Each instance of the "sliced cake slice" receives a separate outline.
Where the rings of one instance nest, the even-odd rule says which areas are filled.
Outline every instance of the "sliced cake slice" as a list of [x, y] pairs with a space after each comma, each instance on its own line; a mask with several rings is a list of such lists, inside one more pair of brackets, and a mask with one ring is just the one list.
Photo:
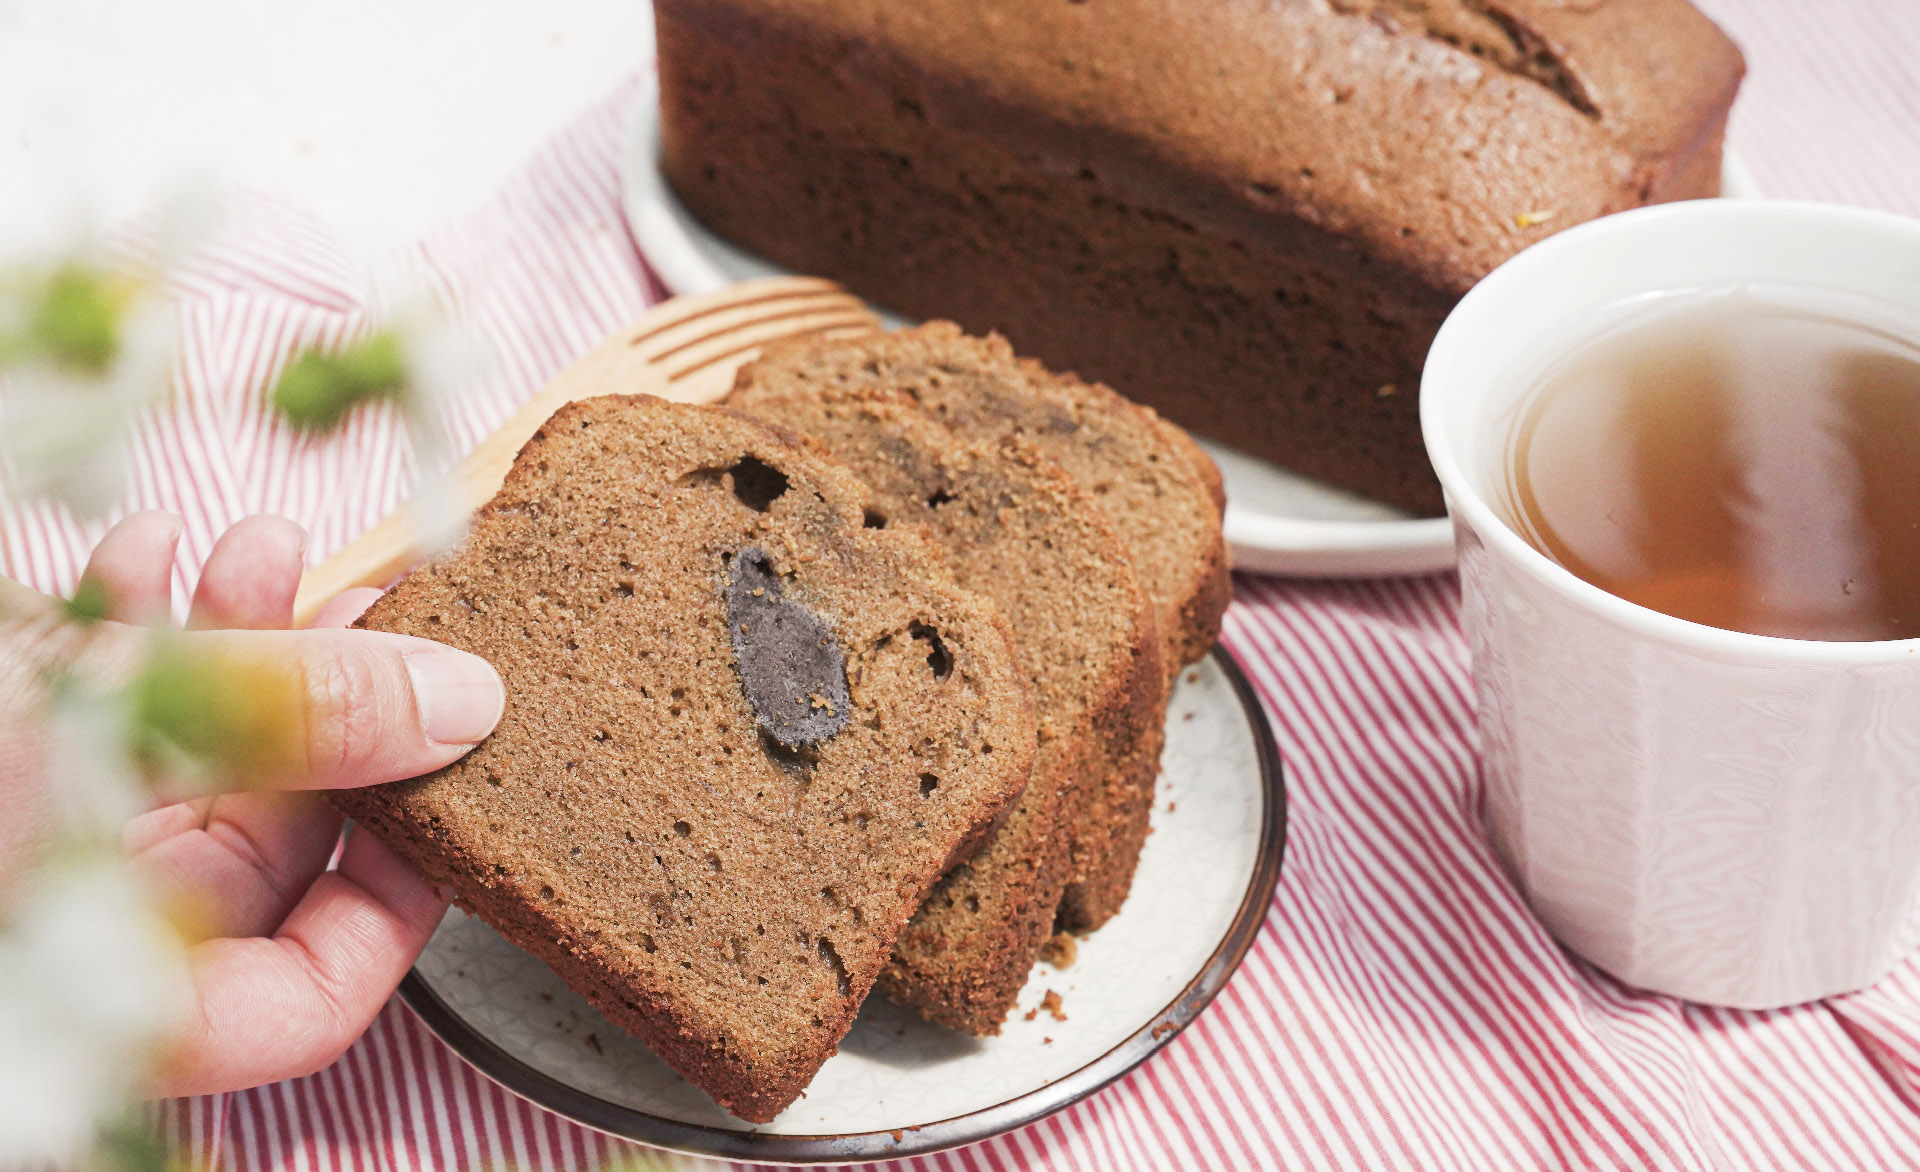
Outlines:
[[[829, 343], [797, 342], [771, 349], [743, 371], [730, 401], [751, 412], [761, 397], [823, 386], [888, 389], [910, 395], [964, 440], [1019, 436], [1060, 466], [1090, 494], [1115, 532], [1123, 535], [1127, 554], [1156, 611], [1170, 677], [1213, 647], [1232, 591], [1221, 525], [1225, 497], [1216, 466], [1184, 431], [1108, 389], [1018, 358], [1001, 337], [968, 337], [951, 323], [934, 322], [912, 329]], [[1131, 807], [1112, 813], [1124, 823], [1115, 829], [1110, 850], [1080, 849], [1059, 913], [1063, 928], [1088, 931], [1107, 921], [1124, 903], [1149, 825], [1152, 789], [1159, 768], [1159, 743], [1141, 746], [1131, 767], [1138, 778]]]
[[500, 670], [509, 698], [498, 730], [463, 760], [424, 779], [334, 794], [336, 805], [388, 842], [735, 1115], [769, 1121], [801, 1092], [847, 1031], [905, 926], [937, 879], [971, 852], [1024, 788], [1037, 746], [1027, 683], [992, 604], [954, 584], [939, 554], [913, 533], [866, 528], [869, 492], [850, 472], [777, 430], [731, 411], [611, 396], [565, 406], [531, 439], [460, 549], [412, 574], [373, 606], [360, 625], [433, 638], [484, 656]]
[[[997, 1033], [1051, 929], [1075, 853], [1104, 857], [1140, 802], [1142, 750], [1157, 758], [1166, 685], [1152, 609], [1122, 546], [1086, 490], [1017, 435], [970, 442], [957, 437], [914, 400], [894, 391], [814, 386], [791, 395], [755, 394], [752, 409], [763, 418], [812, 437], [861, 476], [874, 492], [868, 524], [922, 529], [946, 550], [956, 580], [991, 598], [1013, 627], [1015, 652], [1029, 673], [1041, 737], [1032, 780], [1020, 803], [974, 858], [941, 881], [902, 937], [880, 982], [883, 992], [937, 1022], [977, 1034]], [[750, 372], [741, 385], [762, 386]], [[1150, 799], [1153, 775], [1143, 781]]]
[[1205, 655], [1214, 643], [1232, 590], [1221, 524], [1226, 499], [1217, 467], [1185, 431], [1106, 387], [1050, 371], [1034, 361], [1018, 358], [1000, 335], [970, 336], [951, 322], [935, 321], [910, 329], [827, 343], [794, 341], [769, 349], [744, 371], [730, 401], [751, 411], [755, 397], [805, 383], [884, 388], [911, 395], [963, 439], [1024, 436], [1091, 493], [1116, 531], [1125, 535], [1139, 578], [1155, 605], [1170, 674]]

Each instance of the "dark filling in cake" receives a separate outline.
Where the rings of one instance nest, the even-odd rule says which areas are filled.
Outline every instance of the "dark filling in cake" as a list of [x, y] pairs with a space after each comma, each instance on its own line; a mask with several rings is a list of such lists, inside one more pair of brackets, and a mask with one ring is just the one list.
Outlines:
[[763, 550], [751, 546], [733, 559], [728, 576], [726, 603], [732, 646], [743, 687], [762, 729], [782, 745], [796, 749], [825, 740], [841, 730], [849, 718], [851, 706], [844, 656], [830, 629], [799, 602], [784, 597], [782, 584]]

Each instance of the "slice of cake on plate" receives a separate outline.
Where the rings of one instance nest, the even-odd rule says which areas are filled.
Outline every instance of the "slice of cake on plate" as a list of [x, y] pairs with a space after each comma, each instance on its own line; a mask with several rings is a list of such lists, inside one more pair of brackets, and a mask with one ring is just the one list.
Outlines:
[[776, 393], [768, 371], [747, 368], [738, 384], [755, 415], [808, 436], [849, 466], [873, 489], [869, 525], [925, 531], [945, 553], [956, 580], [992, 599], [1012, 626], [1015, 653], [1031, 680], [1040, 736], [1032, 782], [1012, 813], [975, 856], [941, 881], [903, 935], [879, 985], [884, 993], [939, 1023], [977, 1034], [997, 1033], [1051, 930], [1077, 856], [1106, 858], [1143, 794], [1150, 804], [1155, 771], [1136, 769], [1143, 756], [1159, 757], [1167, 682], [1152, 605], [1138, 584], [1125, 549], [1087, 492], [1033, 446], [1015, 435], [972, 442], [960, 438], [911, 397], [899, 391], [810, 383]]
[[459, 549], [411, 574], [369, 610], [360, 625], [432, 638], [486, 657], [504, 678], [508, 703], [497, 731], [460, 762], [422, 779], [333, 795], [337, 806], [393, 846], [737, 1116], [766, 1122], [797, 1097], [845, 1034], [904, 928], [938, 878], [969, 855], [1026, 786], [1037, 745], [1032, 705], [1003, 620], [982, 597], [956, 586], [937, 553], [908, 531], [868, 528], [871, 493], [843, 468], [776, 429], [726, 410], [612, 396], [563, 407], [531, 440]]
[[[752, 412], [762, 400], [836, 388], [876, 389], [907, 395], [958, 437], [975, 443], [1014, 436], [1066, 472], [1084, 491], [1121, 541], [1130, 564], [1152, 602], [1169, 677], [1206, 654], [1216, 640], [1231, 590], [1221, 525], [1224, 500], [1217, 469], [1185, 432], [1111, 390], [1018, 358], [1001, 337], [968, 337], [951, 323], [935, 322], [910, 330], [823, 343], [799, 342], [772, 348], [742, 371], [730, 401]], [[1072, 876], [1058, 914], [1063, 928], [1085, 932], [1107, 921], [1124, 903], [1147, 828], [1160, 752], [1158, 722], [1108, 784], [1099, 817], [1105, 829], [1077, 840]]]

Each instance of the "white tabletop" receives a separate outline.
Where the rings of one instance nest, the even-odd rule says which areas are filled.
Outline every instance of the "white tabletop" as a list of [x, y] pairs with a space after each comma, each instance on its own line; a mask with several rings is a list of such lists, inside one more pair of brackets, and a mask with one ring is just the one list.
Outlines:
[[257, 0], [174, 0], [140, 3], [105, 0], [0, 0], [0, 254], [60, 246], [88, 228], [107, 224], [187, 188], [237, 184], [289, 194], [313, 210], [350, 249], [367, 254], [404, 243], [487, 197], [575, 112], [591, 104], [652, 56], [651, 9], [645, 0], [440, 0], [262, 3]]

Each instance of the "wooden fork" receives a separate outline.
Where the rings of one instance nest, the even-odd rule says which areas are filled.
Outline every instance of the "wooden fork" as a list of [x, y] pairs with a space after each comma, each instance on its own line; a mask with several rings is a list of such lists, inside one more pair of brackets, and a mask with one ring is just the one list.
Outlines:
[[[558, 407], [574, 400], [606, 394], [647, 394], [681, 402], [711, 402], [727, 394], [737, 370], [769, 343], [789, 338], [845, 336], [875, 331], [881, 323], [861, 302], [834, 283], [814, 278], [778, 277], [745, 281], [719, 293], [670, 299], [660, 304], [566, 368], [480, 444], [449, 475], [453, 507], [470, 512], [484, 505], [497, 491], [520, 448]], [[295, 626], [307, 626], [322, 604], [342, 591], [357, 586], [383, 586], [418, 561], [421, 527], [410, 504], [394, 512], [302, 577], [295, 604]]]

